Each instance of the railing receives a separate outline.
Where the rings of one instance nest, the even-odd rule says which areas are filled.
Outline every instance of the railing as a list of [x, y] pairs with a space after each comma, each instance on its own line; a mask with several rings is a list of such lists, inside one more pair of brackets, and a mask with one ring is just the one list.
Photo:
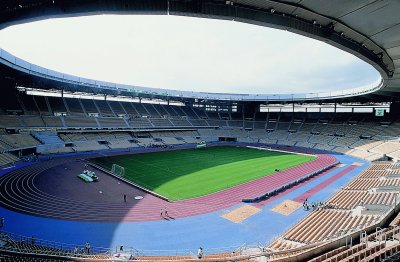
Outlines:
[[[85, 244], [76, 245], [42, 239], [33, 237], [29, 237], [8, 232], [0, 231], [0, 239], [4, 240], [7, 244], [0, 247], [0, 249], [28, 254], [37, 254], [52, 255], [74, 257], [85, 257], [89, 256], [85, 251]], [[110, 255], [114, 253], [110, 248], [96, 247], [90, 247], [90, 254], [108, 254]]]
[[[46, 255], [64, 257], [91, 258], [97, 256], [103, 256], [111, 258], [119, 257], [120, 258], [130, 259], [149, 256], [166, 256], [178, 259], [184, 257], [195, 257], [192, 249], [162, 250], [152, 250], [138, 249], [126, 246], [118, 246], [114, 248], [108, 248], [92, 246], [88, 255], [85, 248], [85, 244], [71, 244], [20, 235], [4, 231], [0, 231], [0, 238], [5, 244], [0, 246], [0, 250], [8, 251], [18, 253], [37, 255]], [[263, 251], [262, 245], [259, 243], [257, 244], [244, 244], [240, 246], [233, 246], [213, 248], [207, 248], [205, 255], [206, 258], [209, 254], [221, 254], [228, 253], [237, 256], [249, 256], [260, 255]], [[245, 252], [250, 249], [261, 250], [258, 252], [250, 254], [250, 255]]]

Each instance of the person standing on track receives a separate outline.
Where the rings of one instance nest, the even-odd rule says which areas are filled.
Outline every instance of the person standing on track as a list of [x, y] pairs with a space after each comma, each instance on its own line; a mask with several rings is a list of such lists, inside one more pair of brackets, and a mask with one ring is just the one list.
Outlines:
[[200, 259], [202, 259], [203, 255], [203, 248], [201, 247], [199, 247], [197, 254], [197, 258]]
[[90, 255], [90, 244], [88, 240], [85, 245], [85, 250], [87, 255]]
[[126, 202], [126, 194], [124, 194], [123, 197], [125, 204]]

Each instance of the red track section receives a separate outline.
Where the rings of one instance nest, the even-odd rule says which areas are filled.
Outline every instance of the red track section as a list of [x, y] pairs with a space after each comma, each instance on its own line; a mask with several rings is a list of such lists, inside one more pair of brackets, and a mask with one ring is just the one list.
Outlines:
[[307, 199], [313, 195], [320, 191], [327, 186], [345, 175], [357, 167], [358, 166], [352, 165], [349, 166], [337, 174], [328, 179], [322, 183], [311, 189], [307, 191], [303, 194], [292, 200], [300, 203], [302, 203]]
[[[305, 164], [222, 191], [198, 198], [175, 202], [168, 202], [122, 183], [110, 176], [101, 173], [102, 180], [97, 183], [86, 184], [78, 180], [75, 175], [71, 174], [77, 164], [82, 169], [82, 163], [65, 160], [61, 163], [56, 161], [52, 161], [14, 171], [0, 178], [0, 204], [4, 207], [19, 212], [31, 215], [69, 220], [109, 222], [114, 221], [127, 221], [132, 222], [158, 220], [165, 219], [160, 216], [160, 208], [167, 209], [171, 219], [193, 216], [228, 208], [241, 202], [242, 198], [254, 198], [289, 182], [330, 165], [336, 162], [336, 158], [326, 154], [317, 154], [317, 159]], [[135, 200], [129, 194], [129, 200], [126, 204], [122, 200], [121, 194], [134, 191], [132, 194], [145, 196], [142, 200]], [[66, 175], [65, 170], [68, 170], [70, 175]], [[99, 194], [100, 189], [105, 192]]]

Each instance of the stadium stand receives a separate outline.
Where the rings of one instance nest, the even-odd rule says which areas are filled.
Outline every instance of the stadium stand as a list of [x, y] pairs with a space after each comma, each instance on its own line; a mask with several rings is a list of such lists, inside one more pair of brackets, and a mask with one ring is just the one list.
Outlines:
[[138, 116], [145, 116], [150, 117], [151, 115], [147, 109], [146, 110], [146, 106], [140, 103], [131, 103], [131, 106], [134, 107], [135, 111], [140, 115]]
[[191, 125], [189, 121], [185, 119], [176, 119], [173, 118], [171, 119], [170, 120], [173, 126], [179, 126], [186, 127], [190, 127]]
[[75, 142], [73, 148], [75, 151], [80, 152], [90, 151], [103, 150], [109, 149], [109, 147], [108, 146], [103, 144], [99, 144], [99, 142], [95, 141], [82, 141], [78, 142]]
[[[353, 216], [351, 212], [339, 210], [317, 210], [303, 220], [296, 226], [283, 235], [284, 242], [277, 241], [277, 243], [270, 246], [271, 248], [278, 249], [285, 249], [300, 246], [329, 238], [335, 235], [340, 231], [347, 231], [351, 229], [362, 225], [362, 226], [366, 227], [374, 222], [379, 217], [371, 215], [361, 216]], [[320, 222], [324, 220], [324, 224]]]
[[20, 120], [23, 124], [24, 127], [41, 127], [46, 126], [45, 121], [44, 123], [43, 117], [37, 116], [19, 116]]
[[127, 123], [122, 119], [124, 118], [97, 118], [98, 123], [100, 127], [127, 127]]
[[132, 142], [133, 141], [121, 140], [110, 140], [108, 145], [106, 145], [112, 149], [121, 149], [137, 147], [139, 146], [137, 144]]
[[138, 128], [136, 129], [145, 128], [151, 128], [155, 126], [150, 121], [148, 118], [131, 118], [129, 121], [129, 125], [133, 128]]
[[53, 128], [61, 127], [65, 127], [64, 122], [63, 124], [63, 119], [60, 117], [50, 117], [42, 116], [41, 119], [42, 119], [44, 123], [44, 127]]
[[[368, 228], [370, 225], [378, 223], [398, 202], [398, 190], [390, 187], [376, 188], [376, 184], [379, 179], [386, 178], [379, 181], [396, 181], [397, 179], [389, 176], [398, 174], [397, 169], [390, 169], [398, 166], [390, 162], [378, 162], [364, 171], [346, 186], [340, 190], [324, 203], [318, 206], [306, 217], [285, 233], [278, 239], [269, 245], [269, 248], [276, 251], [283, 250], [289, 250], [316, 243], [324, 243], [339, 239], [354, 232], [358, 232], [363, 228]], [[320, 256], [310, 261], [359, 261], [359, 259], [373, 259], [382, 255], [388, 252], [385, 256], [398, 252], [398, 241], [385, 243], [379, 243], [379, 245], [363, 243], [361, 239], [361, 243], [352, 247], [345, 247], [341, 246]], [[391, 223], [392, 232], [396, 230], [398, 218], [396, 216]], [[370, 242], [375, 235], [369, 236]], [[389, 235], [384, 235], [389, 238]]]
[[65, 124], [68, 127], [80, 128], [83, 127], [99, 127], [97, 122], [95, 118], [93, 117], [75, 117], [71, 116], [69, 117], [63, 117]]
[[101, 116], [106, 117], [112, 117], [116, 116], [113, 109], [110, 106], [108, 102], [109, 101], [101, 100], [93, 100], [94, 103], [96, 108], [99, 112]]
[[152, 124], [156, 127], [170, 127], [174, 126], [173, 122], [168, 119], [151, 119]]
[[21, 148], [34, 147], [40, 145], [40, 142], [39, 142], [30, 135], [28, 134], [12, 134], [8, 135], [4, 135], [0, 136], [0, 141], [5, 144], [11, 147], [12, 148]]
[[361, 201], [365, 205], [377, 205], [394, 206], [397, 195], [397, 192], [370, 192], [351, 190], [341, 190], [332, 198], [326, 201], [326, 204], [341, 209], [352, 209], [359, 205]]
[[23, 125], [19, 120], [19, 118], [15, 116], [5, 115], [0, 115], [0, 127], [3, 128], [19, 128], [23, 127]]
[[[191, 128], [196, 127], [197, 132], [190, 135], [171, 135], [176, 138], [183, 139], [178, 141], [171, 139], [171, 144], [188, 143], [195, 143], [199, 139], [207, 141], [218, 141], [219, 137], [229, 137], [245, 143], [255, 143], [276, 144], [332, 151], [372, 161], [378, 160], [386, 156], [396, 159], [400, 157], [400, 148], [397, 140], [387, 138], [383, 133], [392, 135], [397, 134], [399, 125], [395, 121], [387, 127], [376, 125], [369, 129], [370, 122], [359, 121], [355, 124], [347, 124], [341, 121], [350, 117], [333, 117], [336, 121], [316, 121], [312, 118], [300, 117], [296, 123], [283, 117], [279, 114], [267, 114], [268, 121], [259, 121], [259, 115], [255, 115], [252, 121], [246, 119], [246, 125], [254, 128], [244, 129], [242, 120], [232, 120], [228, 117], [224, 120], [220, 120], [220, 115], [213, 113], [207, 114], [207, 119], [199, 119], [198, 116], [205, 117], [201, 110], [187, 107], [170, 106], [132, 103], [126, 102], [102, 101], [100, 107], [107, 106], [110, 110], [102, 110], [110, 117], [87, 117], [87, 112], [98, 112], [96, 104], [93, 100], [66, 98], [43, 98], [19, 94], [18, 99], [14, 104], [22, 104], [24, 115], [0, 115], [0, 125], [4, 128], [26, 129], [37, 128], [47, 129], [42, 131], [25, 131], [26, 134], [7, 135], [0, 139], [0, 148], [4, 151], [39, 146], [40, 142], [30, 137], [29, 132], [36, 137], [42, 133], [46, 134], [49, 129], [86, 128], [136, 129], [167, 128]], [[111, 138], [102, 138], [95, 141], [104, 141], [105, 145], [89, 144], [83, 144], [72, 147], [59, 146], [48, 150], [39, 150], [40, 153], [61, 153], [77, 151], [100, 149], [111, 149], [136, 147], [138, 145], [129, 141], [111, 142]], [[50, 116], [49, 112], [67, 111], [67, 116]], [[77, 142], [84, 141], [88, 139], [78, 137], [73, 139], [65, 138], [64, 142]], [[116, 113], [127, 113], [127, 119], [115, 117]], [[244, 115], [235, 114], [234, 119], [240, 118], [244, 119]], [[61, 141], [55, 142], [46, 141], [46, 145], [53, 143], [57, 145]], [[372, 136], [367, 139], [360, 139], [362, 135]], [[154, 117], [136, 117], [139, 111], [141, 115]], [[206, 129], [211, 126], [220, 128]], [[164, 115], [171, 118], [159, 118]], [[28, 141], [22, 141], [23, 137]], [[181, 119], [183, 115], [186, 119]]]
[[100, 114], [100, 111], [99, 113], [98, 108], [94, 102], [94, 100], [90, 99], [80, 99], [79, 102], [87, 115], [94, 114]]

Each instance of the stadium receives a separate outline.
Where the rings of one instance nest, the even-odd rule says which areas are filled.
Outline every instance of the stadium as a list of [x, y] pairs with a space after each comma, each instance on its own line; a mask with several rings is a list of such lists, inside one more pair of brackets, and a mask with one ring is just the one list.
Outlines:
[[370, 65], [379, 73], [379, 80], [364, 86], [331, 91], [292, 93], [241, 93], [188, 91], [118, 84], [67, 74], [32, 64], [0, 48], [0, 218], [0, 261], [283, 261], [397, 261], [400, 256], [400, 216], [399, 212], [400, 168], [400, 95], [400, 2], [393, 0], [381, 1], [247, 0], [4, 0], [0, 2], [0, 28], [51, 19], [101, 15], [140, 15], [183, 16], [232, 21], [287, 31], [323, 42], [353, 55]]

